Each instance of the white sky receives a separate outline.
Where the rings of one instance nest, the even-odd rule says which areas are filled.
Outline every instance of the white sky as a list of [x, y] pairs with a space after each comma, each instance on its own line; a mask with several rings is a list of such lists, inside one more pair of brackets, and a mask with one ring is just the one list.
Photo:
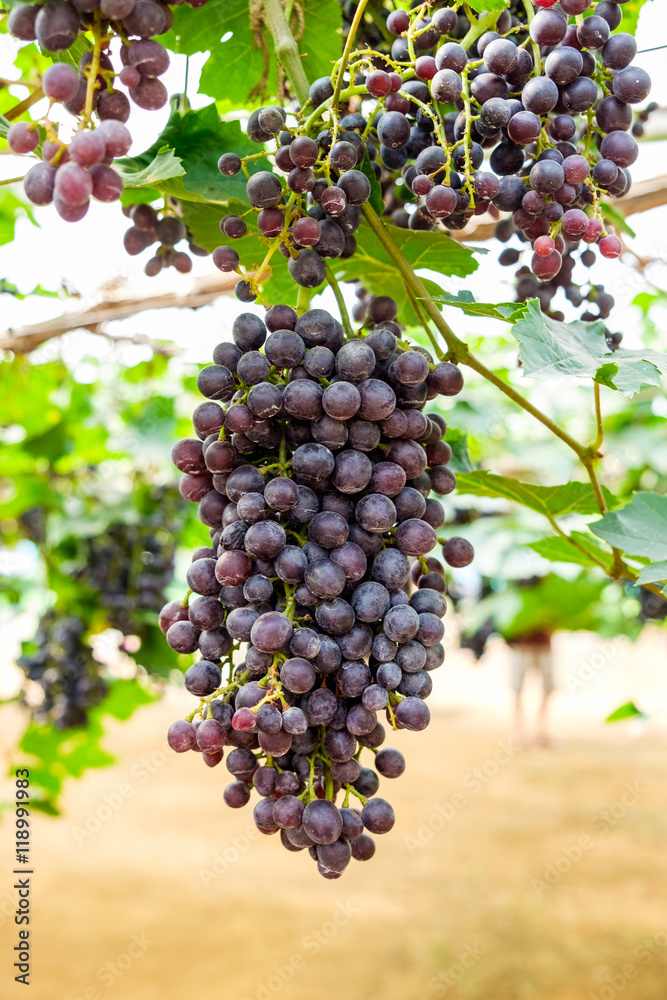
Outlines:
[[[94, 302], [99, 285], [121, 276], [136, 290], [187, 289], [192, 276], [180, 276], [172, 268], [153, 279], [144, 277], [143, 268], [151, 250], [137, 257], [126, 256], [121, 239], [128, 222], [117, 205], [104, 205], [92, 202], [87, 217], [76, 225], [61, 221], [52, 207], [35, 209], [39, 230], [24, 219], [18, 221], [14, 243], [0, 248], [0, 274], [26, 291], [38, 283], [55, 290], [64, 282], [78, 291], [86, 302]], [[212, 346], [223, 337], [235, 313], [248, 309], [230, 296], [195, 312], [187, 310], [161, 310], [114, 323], [108, 328], [118, 334], [144, 333], [149, 336], [169, 339], [185, 347], [184, 360], [207, 362]], [[646, 281], [627, 265], [599, 260], [593, 274], [617, 297], [611, 326], [624, 331], [626, 347], [638, 346], [637, 317], [629, 303]], [[491, 243], [488, 256], [481, 258], [478, 272], [464, 283], [480, 300], [495, 301], [512, 298], [512, 268], [500, 269], [496, 262], [498, 244]], [[639, 254], [663, 261], [667, 258], [667, 206], [630, 219], [638, 238], [630, 243]], [[59, 349], [72, 362], [86, 353], [131, 363], [146, 357], [146, 349], [134, 346], [118, 348], [89, 333], [71, 334]], [[20, 302], [7, 295], [3, 296], [1, 329], [36, 322], [61, 314], [64, 305], [57, 300], [33, 297]], [[667, 10], [660, 0], [645, 5], [639, 22], [638, 41], [640, 50], [667, 43]], [[129, 125], [136, 140], [130, 154], [141, 152], [156, 139], [168, 118], [168, 107], [153, 113], [133, 107]], [[640, 157], [632, 169], [633, 178], [638, 181], [666, 173], [664, 162], [667, 142], [642, 143]], [[652, 98], [667, 107], [667, 75], [664, 71], [667, 49], [638, 55], [636, 62], [649, 72], [653, 80]], [[186, 60], [176, 55], [164, 80], [170, 93], [182, 90]], [[211, 102], [195, 92], [204, 56], [190, 60], [189, 97], [195, 109]], [[24, 173], [28, 159], [5, 154], [0, 157], [0, 179]], [[0, 36], [0, 76], [13, 77], [12, 58], [14, 42], [5, 35]], [[480, 324], [452, 312], [457, 331], [493, 332], [485, 320]], [[210, 258], [194, 258], [193, 276], [213, 273], [214, 269]], [[650, 269], [651, 280], [667, 289], [667, 269], [660, 263]], [[333, 296], [327, 290], [320, 303], [334, 310]], [[454, 292], [462, 283], [446, 278], [439, 281]], [[20, 100], [27, 92], [18, 86], [11, 91]], [[39, 103], [33, 112], [39, 118]]]

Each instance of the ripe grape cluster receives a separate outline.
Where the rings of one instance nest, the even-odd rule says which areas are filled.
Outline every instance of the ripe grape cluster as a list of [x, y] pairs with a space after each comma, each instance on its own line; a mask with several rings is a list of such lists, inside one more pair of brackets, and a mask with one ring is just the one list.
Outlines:
[[[11, 150], [18, 154], [37, 154], [41, 160], [28, 170], [24, 180], [25, 193], [32, 203], [41, 206], [53, 203], [61, 218], [72, 223], [86, 216], [91, 198], [104, 202], [117, 202], [123, 191], [123, 180], [111, 163], [128, 152], [133, 138], [125, 124], [130, 116], [131, 102], [144, 109], [155, 110], [165, 106], [169, 95], [160, 78], [169, 67], [169, 53], [154, 37], [164, 34], [174, 24], [171, 6], [158, 0], [51, 0], [47, 3], [13, 5], [6, 22], [11, 36], [25, 42], [37, 41], [44, 52], [58, 54], [72, 47], [82, 31], [94, 44], [82, 54], [77, 70], [67, 62], [55, 61], [42, 75], [42, 89], [51, 104], [44, 120], [12, 124], [6, 137]], [[59, 103], [80, 122], [69, 144], [59, 138], [57, 129], [50, 119], [50, 108]], [[110, 46], [114, 38], [120, 38], [120, 70], [112, 61]], [[200, 7], [208, 0], [184, 0], [192, 7]], [[117, 88], [120, 83], [129, 93]]]
[[160, 244], [155, 253], [147, 262], [144, 269], [147, 276], [152, 277], [158, 274], [163, 269], [171, 266], [180, 273], [189, 273], [192, 268], [192, 258], [183, 250], [175, 249], [178, 244], [186, 240], [191, 254], [198, 256], [208, 256], [208, 251], [195, 244], [191, 234], [182, 220], [178, 216], [178, 204], [170, 199], [170, 211], [158, 211], [148, 204], [131, 205], [123, 209], [124, 213], [132, 222], [132, 226], [124, 233], [124, 248], [129, 255], [135, 256], [156, 243]]
[[[561, 0], [536, 11], [519, 1], [499, 13], [496, 25], [465, 48], [461, 43], [468, 20], [448, 5], [416, 4], [411, 11], [397, 9], [387, 14], [386, 29], [394, 42], [383, 46], [376, 38], [350, 55], [348, 66], [312, 83], [309, 99], [292, 127], [281, 107], [265, 107], [251, 115], [247, 134], [260, 144], [275, 142], [275, 171], [263, 171], [248, 177], [247, 194], [261, 240], [274, 241], [289, 259], [292, 276], [300, 284], [313, 288], [324, 280], [326, 259], [353, 255], [362, 206], [371, 196], [371, 179], [379, 180], [386, 214], [395, 225], [418, 229], [463, 230], [474, 214], [510, 212], [515, 226], [533, 247], [531, 268], [538, 280], [549, 281], [559, 273], [568, 247], [583, 240], [609, 259], [621, 256], [622, 242], [605, 225], [600, 202], [603, 197], [622, 197], [631, 187], [629, 170], [639, 154], [634, 133], [648, 110], [635, 122], [633, 106], [643, 103], [651, 90], [648, 74], [632, 62], [638, 49], [632, 35], [617, 30], [622, 18], [619, 3], [603, 0], [591, 10], [593, 0]], [[221, 270], [237, 270], [239, 259], [232, 242], [249, 231], [245, 218], [234, 215], [220, 221], [225, 242], [213, 255]], [[229, 176], [247, 168], [247, 160], [228, 152], [220, 158], [219, 169]], [[237, 294], [247, 301], [256, 295], [252, 282], [243, 281]]]
[[[201, 655], [185, 674], [185, 688], [201, 700], [190, 716], [172, 724], [167, 739], [175, 752], [198, 751], [209, 766], [219, 765], [227, 746], [226, 765], [233, 778], [223, 796], [233, 809], [247, 804], [253, 788], [260, 794], [253, 817], [261, 833], [278, 833], [287, 851], [309, 850], [324, 878], [337, 878], [352, 858], [366, 861], [375, 851], [372, 835], [388, 832], [395, 822], [391, 805], [377, 794], [381, 777], [398, 777], [406, 766], [399, 750], [382, 748], [386, 734], [379, 713], [393, 729], [423, 730], [429, 723], [430, 672], [444, 661], [445, 577], [441, 561], [428, 557], [446, 520], [443, 505], [429, 493], [448, 494], [455, 488], [444, 419], [436, 412], [422, 412], [429, 399], [458, 394], [464, 382], [457, 366], [433, 363], [428, 352], [401, 341], [394, 300], [378, 296], [366, 307], [372, 327], [345, 341], [341, 325], [325, 310], [313, 307], [299, 315], [290, 306], [272, 305], [263, 317], [242, 313], [233, 324], [233, 343], [219, 343], [197, 381], [205, 400], [193, 411], [195, 438], [178, 441], [172, 452], [184, 498], [199, 504], [199, 518], [209, 529], [209, 544], [196, 550], [187, 573], [188, 597], [165, 605], [159, 620], [169, 645], [179, 653]], [[469, 565], [474, 553], [466, 540], [450, 536], [443, 545], [444, 560], [453, 566]], [[365, 747], [375, 755], [374, 768], [362, 766], [358, 758]], [[247, 642], [242, 662], [233, 654]]]
[[157, 615], [164, 604], [164, 592], [173, 578], [177, 523], [175, 517], [177, 502], [182, 500], [175, 491], [158, 488], [153, 491], [150, 503], [158, 508], [152, 515], [144, 516], [140, 524], [114, 522], [103, 532], [78, 540], [78, 549], [74, 558], [80, 568], [72, 573], [76, 583], [96, 594], [111, 627], [119, 629], [124, 635], [141, 633], [143, 620], [150, 614]]
[[100, 675], [102, 667], [93, 657], [91, 647], [84, 638], [85, 626], [80, 618], [51, 610], [41, 617], [34, 640], [23, 644], [23, 652], [17, 663], [25, 673], [27, 679], [39, 685], [42, 690], [42, 701], [32, 709], [35, 718], [52, 722], [56, 727], [62, 729], [86, 724], [89, 710], [103, 699], [108, 688]]

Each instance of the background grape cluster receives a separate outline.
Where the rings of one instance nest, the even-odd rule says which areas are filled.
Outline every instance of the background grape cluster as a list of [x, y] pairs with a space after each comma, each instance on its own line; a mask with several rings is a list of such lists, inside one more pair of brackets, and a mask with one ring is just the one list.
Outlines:
[[[169, 67], [169, 51], [154, 38], [165, 33], [174, 25], [172, 7], [186, 1], [190, 7], [203, 7], [208, 0], [176, 0], [170, 5], [159, 0], [53, 0], [45, 4], [18, 4], [11, 9], [6, 23], [11, 36], [24, 42], [37, 41], [44, 52], [57, 55], [73, 47], [81, 32], [93, 37], [93, 46], [85, 50], [76, 69], [67, 62], [55, 61], [43, 74], [42, 89], [51, 106], [42, 122], [18, 122], [11, 126], [6, 137], [11, 150], [18, 154], [38, 154], [41, 160], [29, 169], [24, 180], [24, 190], [31, 203], [42, 206], [53, 203], [62, 220], [75, 223], [87, 214], [91, 198], [103, 202], [116, 202], [124, 192], [121, 174], [112, 166], [114, 160], [126, 156], [133, 140], [127, 125], [132, 103], [145, 110], [158, 110], [168, 102], [168, 93], [160, 78]], [[174, 251], [174, 245], [186, 237], [186, 230], [177, 215], [167, 209], [159, 220], [152, 208], [144, 205], [127, 208], [127, 214], [139, 213], [137, 222], [124, 239], [128, 253], [137, 253], [156, 242], [161, 244], [147, 272], [154, 274], [164, 266], [173, 266], [182, 273], [191, 270], [191, 258], [183, 251]], [[48, 114], [55, 103], [63, 105], [79, 122], [70, 143], [63, 142]], [[111, 46], [116, 38], [121, 41], [115, 64]], [[195, 254], [201, 249], [190, 247]]]
[[[263, 318], [244, 313], [233, 322], [233, 343], [220, 343], [213, 352], [214, 363], [200, 371], [198, 387], [206, 399], [193, 413], [196, 438], [180, 440], [172, 450], [184, 498], [199, 504], [199, 519], [209, 527], [210, 544], [196, 550], [187, 573], [188, 596], [165, 606], [159, 620], [169, 644], [176, 652], [201, 654], [185, 675], [186, 689], [201, 700], [191, 716], [172, 725], [167, 738], [176, 752], [199, 751], [210, 767], [219, 764], [227, 747], [226, 765], [234, 779], [223, 794], [231, 807], [245, 806], [253, 788], [262, 796], [254, 808], [254, 820], [262, 833], [279, 833], [287, 850], [309, 849], [323, 877], [337, 878], [352, 858], [364, 861], [375, 853], [371, 834], [387, 833], [395, 821], [390, 803], [378, 796], [379, 777], [399, 777], [405, 766], [400, 751], [382, 747], [386, 733], [379, 715], [394, 729], [423, 730], [429, 723], [430, 672], [444, 661], [445, 580], [442, 562], [426, 555], [435, 547], [446, 517], [441, 503], [429, 493], [448, 494], [456, 487], [442, 416], [422, 411], [430, 398], [457, 395], [464, 382], [455, 364], [434, 362], [426, 351], [401, 341], [394, 300], [380, 296], [367, 303], [370, 326], [346, 341], [340, 323], [323, 309], [309, 309], [300, 316], [289, 306], [273, 305]], [[454, 535], [444, 542], [443, 557], [452, 566], [466, 566], [473, 558], [472, 546]], [[374, 770], [358, 761], [364, 747], [375, 753]], [[248, 644], [241, 664], [232, 658], [241, 643]]]
[[[109, 626], [144, 643], [149, 637], [148, 629], [165, 603], [165, 592], [173, 578], [178, 508], [182, 500], [174, 488], [153, 487], [145, 492], [143, 516], [142, 522], [112, 521], [107, 528], [90, 535], [67, 535], [58, 547], [58, 557], [71, 576], [73, 583], [72, 600], [59, 602], [41, 617], [34, 637], [24, 644], [18, 663], [23, 670], [27, 681], [35, 682], [41, 689], [39, 697], [25, 685], [22, 695], [36, 720], [47, 720], [60, 729], [87, 725], [89, 711], [101, 702], [108, 690], [103, 663], [94, 657], [89, 637]], [[22, 534], [41, 546], [45, 540], [45, 519], [43, 509], [33, 507], [21, 517]]]

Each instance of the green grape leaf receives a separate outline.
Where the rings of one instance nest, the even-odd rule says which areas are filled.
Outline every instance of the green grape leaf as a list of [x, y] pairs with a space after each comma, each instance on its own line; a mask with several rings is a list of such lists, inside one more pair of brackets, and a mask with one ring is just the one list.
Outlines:
[[589, 535], [583, 532], [574, 531], [569, 535], [577, 545], [572, 544], [560, 536], [552, 535], [528, 544], [537, 554], [550, 561], [576, 564], [586, 566], [597, 566], [601, 562], [610, 570], [613, 566], [613, 555], [608, 550], [603, 548]]
[[[502, 498], [523, 505], [548, 517], [566, 516], [572, 514], [595, 514], [599, 509], [590, 483], [572, 482], [557, 486], [543, 486], [522, 482], [516, 479], [497, 475], [485, 470], [476, 470], [468, 473], [457, 474], [457, 490], [460, 495], [469, 494], [479, 496]], [[603, 486], [604, 496], [609, 507], [617, 506], [618, 500]]]
[[640, 585], [651, 583], [662, 582], [667, 581], [667, 560], [661, 562], [653, 563], [643, 568], [639, 574], [636, 582]]
[[[140, 184], [136, 180], [125, 186], [142, 186], [157, 187], [161, 192], [183, 200], [192, 200], [225, 204], [230, 200], [246, 202], [246, 178], [243, 172], [231, 177], [224, 176], [217, 170], [217, 161], [223, 152], [235, 151], [241, 156], [258, 153], [258, 145], [249, 140], [237, 121], [222, 122], [213, 103], [202, 109], [181, 114], [176, 108], [172, 113], [162, 133], [151, 147], [132, 161], [134, 170], [139, 170]], [[178, 164], [180, 168], [166, 171], [162, 177], [158, 171], [144, 176], [140, 169], [150, 170], [150, 165], [163, 154], [170, 157], [169, 164]], [[253, 159], [247, 166], [251, 173], [267, 168], [268, 163]]]
[[637, 707], [633, 701], [630, 701], [621, 706], [609, 715], [605, 721], [609, 723], [613, 722], [622, 721], [630, 718], [639, 717], [645, 717], [645, 714]]
[[521, 359], [526, 375], [544, 379], [557, 379], [574, 375], [579, 376], [593, 377], [602, 363], [602, 357], [608, 353], [604, 332], [605, 326], [603, 320], [590, 323], [579, 321], [567, 323], [554, 320], [542, 313], [538, 300], [529, 300], [524, 316], [512, 327], [512, 333], [521, 344]]
[[635, 36], [638, 22], [642, 9], [647, 0], [630, 0], [621, 7], [623, 18], [618, 30], [620, 32], [627, 32]]
[[468, 452], [467, 435], [462, 430], [452, 427], [448, 427], [445, 438], [452, 449], [452, 457], [448, 465], [456, 473], [471, 472], [474, 468]]
[[[200, 92], [221, 101], [228, 107], [251, 107], [278, 96], [278, 75], [272, 39], [262, 27], [256, 6], [230, 4], [228, 0], [211, 0], [206, 6], [195, 11], [183, 5], [174, 9], [174, 26], [160, 41], [174, 51], [187, 55], [208, 51], [210, 55], [203, 68], [199, 86]], [[336, 0], [302, 0], [303, 33], [298, 42], [305, 72], [309, 79], [331, 75], [333, 62], [340, 57], [340, 38], [338, 33], [342, 22], [342, 9]]]
[[372, 165], [368, 152], [366, 152], [363, 161], [358, 168], [368, 177], [371, 187], [371, 193], [369, 198], [369, 202], [373, 209], [381, 216], [384, 212], [385, 208], [382, 190]]
[[[394, 263], [381, 243], [366, 222], [364, 220], [356, 234], [357, 250], [351, 258], [331, 260], [330, 265], [337, 278], [346, 281], [358, 280], [375, 295], [390, 295], [396, 300], [398, 307], [398, 320], [409, 325], [419, 324], [419, 318], [412, 304]], [[385, 227], [415, 271], [429, 270], [445, 275], [464, 277], [474, 272], [479, 267], [471, 249], [438, 232], [405, 230], [389, 225]], [[424, 278], [424, 282], [431, 295], [442, 294], [442, 289], [432, 280]]]
[[[34, 226], [38, 225], [30, 208], [8, 188], [0, 188], [0, 245], [6, 244], [14, 240], [15, 225], [18, 218], [25, 215]], [[16, 290], [12, 286], [6, 287], [0, 286], [0, 290], [16, 294]]]
[[502, 303], [494, 304], [477, 302], [471, 292], [467, 290], [461, 290], [455, 295], [447, 294], [436, 296], [433, 300], [444, 305], [458, 308], [466, 315], [477, 317], [493, 318], [505, 322], [514, 322], [524, 314], [527, 307], [526, 303]]
[[473, 10], [478, 13], [484, 13], [492, 11], [497, 11], [499, 12], [507, 8], [506, 0], [467, 0], [467, 5]]
[[667, 354], [649, 349], [632, 350], [620, 348], [612, 355], [613, 360], [601, 366], [595, 374], [595, 381], [619, 391], [625, 395], [633, 396], [646, 386], [659, 386], [661, 382], [661, 374], [667, 374]]
[[636, 492], [632, 498], [631, 502], [621, 509], [609, 512], [600, 520], [591, 524], [591, 530], [609, 544], [630, 555], [645, 557], [660, 562], [667, 559], [667, 496], [649, 492]]
[[78, 70], [80, 60], [87, 51], [92, 47], [92, 43], [84, 33], [80, 32], [75, 41], [69, 48], [61, 52], [47, 53], [52, 62], [62, 62], [70, 65]]
[[606, 345], [603, 321], [588, 322], [576, 321], [567, 323], [554, 320], [542, 314], [537, 299], [527, 302], [527, 310], [512, 328], [512, 332], [521, 344], [520, 356], [526, 375], [543, 379], [560, 379], [571, 376], [593, 378], [601, 384], [631, 396], [647, 385], [660, 385], [660, 372], [667, 373], [667, 354], [648, 349], [628, 350], [621, 348], [612, 353]]
[[[493, 619], [497, 631], [507, 640], [518, 639], [539, 632], [553, 633], [556, 629], [575, 631], [582, 629], [599, 631], [604, 618], [604, 609], [600, 604], [600, 597], [607, 584], [606, 579], [595, 579], [585, 574], [567, 582], [561, 577], [552, 573], [544, 577], [533, 586], [513, 588], [503, 593], [492, 595], [483, 602]], [[480, 607], [480, 613], [484, 613], [484, 608]]]
[[601, 201], [600, 205], [604, 218], [625, 234], [631, 237], [636, 237], [636, 233], [628, 224], [620, 211], [606, 201]]
[[[137, 708], [151, 703], [156, 700], [154, 695], [150, 694], [142, 684], [135, 679], [119, 679], [112, 683], [104, 700], [100, 705], [98, 710], [100, 714], [109, 715], [121, 721], [127, 721]], [[140, 659], [138, 653], [135, 658]]]
[[162, 184], [169, 179], [182, 176], [185, 172], [181, 159], [175, 155], [174, 149], [164, 147], [148, 158], [146, 153], [130, 159], [119, 159], [114, 162], [114, 167], [123, 179], [124, 188], [128, 189], [154, 187]]

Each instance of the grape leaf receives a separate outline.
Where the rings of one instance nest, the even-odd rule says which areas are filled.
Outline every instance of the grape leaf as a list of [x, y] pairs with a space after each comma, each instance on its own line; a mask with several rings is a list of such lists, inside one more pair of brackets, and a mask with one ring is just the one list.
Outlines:
[[473, 10], [478, 13], [485, 13], [491, 11], [501, 11], [505, 9], [507, 5], [505, 0], [467, 0], [467, 5]]
[[610, 544], [631, 555], [642, 556], [658, 561], [667, 560], [667, 496], [655, 493], [641, 491], [634, 494], [630, 503], [620, 510], [609, 512], [600, 520], [591, 525], [591, 530]]
[[[566, 516], [572, 514], [593, 514], [599, 511], [592, 488], [588, 483], [572, 482], [557, 486], [548, 487], [522, 482], [516, 479], [497, 475], [485, 470], [476, 470], [469, 473], [457, 474], [457, 489], [459, 494], [468, 494], [505, 499], [523, 505], [548, 517]], [[608, 506], [615, 507], [619, 502], [607, 489], [602, 487]]]
[[637, 34], [636, 33], [639, 17], [642, 9], [647, 0], [631, 0], [621, 7], [623, 15], [622, 21], [619, 27], [619, 32], [627, 32], [633, 35]]
[[[390, 295], [397, 301], [399, 321], [410, 325], [418, 324], [419, 320], [394, 263], [381, 243], [366, 222], [364, 220], [356, 234], [357, 250], [353, 256], [345, 260], [337, 259], [330, 262], [332, 269], [338, 278], [347, 281], [358, 280], [375, 295]], [[415, 271], [430, 270], [442, 274], [464, 277], [474, 272], [478, 266], [471, 249], [438, 232], [407, 230], [388, 225], [387, 230]], [[442, 289], [431, 279], [422, 279], [431, 295], [442, 294]]]
[[578, 544], [579, 548], [560, 536], [552, 535], [528, 544], [537, 554], [550, 561], [557, 562], [572, 563], [587, 566], [597, 566], [601, 560], [610, 570], [613, 566], [613, 556], [608, 550], [604, 549], [588, 534], [581, 532], [573, 531], [570, 536]]
[[605, 324], [601, 321], [589, 323], [578, 321], [567, 323], [551, 319], [542, 313], [538, 300], [530, 300], [523, 316], [511, 331], [522, 346], [520, 356], [526, 374], [537, 378], [554, 379], [575, 375], [593, 377], [602, 363], [603, 356], [608, 353], [604, 332]]
[[640, 585], [651, 583], [662, 582], [667, 581], [667, 560], [661, 562], [653, 563], [643, 568], [639, 574], [636, 582]]
[[477, 302], [471, 292], [467, 290], [460, 290], [457, 295], [445, 294], [435, 297], [434, 300], [444, 305], [458, 308], [467, 316], [492, 318], [507, 322], [513, 322], [524, 314], [527, 307], [525, 303], [502, 303], [494, 304]]
[[622, 721], [629, 718], [638, 717], [645, 717], [644, 713], [635, 705], [633, 701], [630, 701], [621, 706], [609, 715], [605, 721], [610, 722]]
[[[0, 191], [0, 246], [14, 240], [15, 224], [20, 215], [27, 216], [33, 225], [37, 226], [32, 210], [11, 191], [3, 187]], [[9, 288], [1, 290], [9, 291]]]
[[369, 202], [375, 211], [380, 215], [384, 214], [385, 206], [382, 190], [372, 165], [367, 151], [359, 168], [368, 178], [371, 186], [371, 193], [369, 198]]
[[134, 188], [155, 187], [162, 184], [169, 179], [184, 175], [185, 171], [180, 158], [176, 156], [173, 149], [162, 148], [149, 158], [145, 153], [137, 157], [114, 160], [114, 167], [123, 179], [124, 188]]
[[[126, 187], [152, 187], [181, 200], [194, 200], [226, 204], [229, 200], [246, 201], [246, 178], [242, 172], [231, 177], [222, 176], [217, 168], [218, 157], [224, 152], [235, 151], [241, 156], [256, 153], [259, 149], [242, 131], [239, 121], [224, 122], [220, 119], [214, 103], [202, 109], [183, 113], [176, 109], [172, 112], [165, 128], [154, 144], [137, 157], [120, 161], [125, 171], [134, 171], [129, 180], [123, 175]], [[267, 164], [259, 160], [251, 160], [247, 167], [251, 173], [267, 168]]]
[[84, 54], [92, 47], [92, 43], [84, 33], [80, 32], [75, 41], [70, 47], [61, 52], [47, 53], [52, 62], [63, 62], [73, 67], [78, 70], [80, 61]]
[[[193, 10], [185, 5], [174, 8], [174, 27], [160, 40], [174, 51], [189, 55], [208, 51], [210, 55], [203, 68], [199, 86], [200, 92], [233, 106], [249, 107], [278, 95], [278, 77], [273, 43], [259, 21], [255, 24], [256, 13], [251, 13], [247, 3], [227, 0], [212, 0], [205, 6]], [[340, 57], [340, 38], [338, 34], [342, 18], [342, 10], [336, 0], [303, 0], [301, 7], [304, 19], [303, 33], [298, 43], [305, 72], [309, 79], [330, 75], [333, 62]]]
[[648, 349], [634, 350], [619, 348], [613, 355], [613, 360], [606, 363], [596, 372], [595, 381], [619, 391], [625, 395], [632, 396], [648, 385], [660, 386], [661, 382], [661, 373], [667, 374], [667, 354]]
[[602, 213], [605, 219], [613, 224], [618, 229], [631, 237], [636, 237], [636, 233], [627, 223], [623, 214], [615, 207], [605, 201], [600, 202]]
[[599, 632], [601, 625], [600, 596], [607, 583], [605, 579], [594, 579], [585, 574], [573, 580], [564, 581], [562, 577], [552, 573], [544, 577], [534, 586], [519, 587], [498, 594], [494, 594], [481, 603], [480, 614], [488, 608], [498, 632], [507, 640], [519, 640], [536, 632], [553, 633], [556, 629], [576, 631], [582, 629]]
[[660, 372], [667, 373], [667, 354], [648, 349], [628, 350], [621, 348], [612, 353], [606, 345], [603, 321], [589, 323], [578, 321], [567, 323], [554, 320], [542, 314], [537, 300], [529, 300], [525, 313], [511, 330], [522, 346], [520, 356], [526, 374], [537, 378], [548, 379], [560, 379], [570, 376], [594, 378], [598, 382], [627, 395], [635, 395], [644, 385], [660, 385]]
[[468, 452], [467, 435], [462, 430], [452, 427], [448, 427], [446, 434], [446, 440], [452, 450], [452, 457], [448, 465], [455, 473], [473, 471], [474, 467], [471, 460]]
[[149, 704], [155, 701], [155, 696], [149, 693], [144, 686], [135, 679], [118, 679], [111, 684], [108, 694], [97, 710], [100, 715], [109, 715], [121, 721], [127, 721], [136, 709], [141, 706]]

